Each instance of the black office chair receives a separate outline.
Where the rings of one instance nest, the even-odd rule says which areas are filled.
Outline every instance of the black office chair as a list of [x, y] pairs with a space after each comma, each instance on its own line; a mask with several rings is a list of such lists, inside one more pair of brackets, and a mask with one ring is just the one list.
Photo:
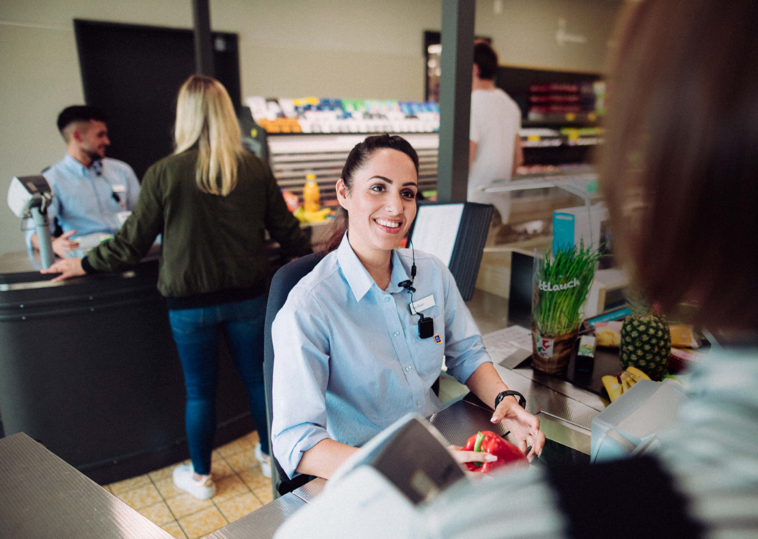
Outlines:
[[[273, 277], [268, 299], [264, 333], [264, 374], [268, 427], [270, 435], [273, 410], [272, 405], [272, 390], [274, 355], [271, 333], [272, 324], [277, 314], [285, 302], [291, 289], [306, 275], [311, 272], [323, 257], [322, 253], [314, 253], [293, 261], [280, 268]], [[314, 476], [300, 475], [291, 480], [283, 470], [270, 449], [270, 455], [278, 476], [276, 487], [280, 495], [290, 492], [312, 480]]]

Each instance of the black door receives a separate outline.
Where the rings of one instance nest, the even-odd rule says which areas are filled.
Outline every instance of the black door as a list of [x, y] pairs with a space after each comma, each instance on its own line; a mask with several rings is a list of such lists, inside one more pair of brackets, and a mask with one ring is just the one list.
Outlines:
[[[130, 164], [140, 179], [149, 166], [173, 152], [173, 130], [177, 94], [181, 85], [195, 70], [193, 35], [192, 30], [74, 20], [86, 104], [103, 108], [109, 118], [108, 127], [112, 144], [107, 155]], [[225, 85], [237, 110], [240, 104], [240, 84], [237, 34], [213, 33], [215, 77]]]

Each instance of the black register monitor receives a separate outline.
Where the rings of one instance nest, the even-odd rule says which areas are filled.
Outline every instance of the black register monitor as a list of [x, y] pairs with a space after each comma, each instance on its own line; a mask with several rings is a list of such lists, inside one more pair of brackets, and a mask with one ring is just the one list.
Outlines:
[[468, 301], [472, 298], [482, 256], [494, 208], [490, 205], [467, 202], [463, 203], [446, 203], [420, 202], [415, 220], [410, 235], [414, 248], [436, 256], [446, 263], [454, 277], [464, 301]]

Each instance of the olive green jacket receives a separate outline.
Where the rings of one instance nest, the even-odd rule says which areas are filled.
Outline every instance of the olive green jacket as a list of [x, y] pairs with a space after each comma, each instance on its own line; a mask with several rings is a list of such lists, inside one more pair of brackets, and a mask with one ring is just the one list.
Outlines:
[[196, 149], [165, 158], [150, 167], [144, 176], [138, 201], [132, 213], [112, 241], [104, 242], [89, 252], [82, 264], [87, 271], [118, 271], [137, 263], [144, 257], [159, 234], [163, 234], [158, 286], [159, 293], [168, 298], [178, 298], [244, 289], [248, 298], [264, 293], [267, 285], [269, 267], [265, 245], [265, 230], [280, 244], [287, 255], [300, 256], [311, 252], [310, 242], [300, 228], [297, 220], [288, 210], [270, 168], [253, 154], [245, 153], [239, 165], [237, 186], [228, 196], [221, 196], [205, 193], [198, 188], [195, 178]]

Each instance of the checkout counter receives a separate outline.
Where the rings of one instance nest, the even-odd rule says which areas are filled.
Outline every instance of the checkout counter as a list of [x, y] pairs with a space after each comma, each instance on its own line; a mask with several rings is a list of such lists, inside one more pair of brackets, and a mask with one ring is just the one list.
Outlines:
[[[48, 276], [39, 273], [39, 261], [26, 252], [8, 253], [0, 257], [0, 414], [6, 437], [21, 432], [44, 443], [48, 449], [94, 481], [104, 484], [139, 475], [183, 460], [188, 453], [184, 427], [185, 390], [179, 357], [171, 334], [165, 303], [156, 288], [158, 273], [158, 251], [154, 251], [132, 271], [83, 277], [53, 285]], [[253, 430], [247, 397], [224, 344], [221, 355], [218, 404], [218, 429], [215, 441], [220, 446]]]
[[[102, 323], [134, 318], [151, 337], [151, 343], [130, 342], [129, 337], [118, 340], [111, 362], [93, 355], [86, 360], [83, 353], [72, 365], [60, 365], [52, 353], [38, 357], [42, 373], [32, 364], [27, 370], [3, 359], [1, 376], [17, 368], [22, 368], [16, 376], [19, 384], [33, 384], [21, 394], [28, 400], [45, 397], [45, 390], [52, 391], [71, 408], [38, 416], [29, 412], [20, 430], [39, 425], [62, 435], [65, 428], [51, 425], [76, 412], [73, 428], [103, 429], [81, 436], [46, 441], [49, 449], [60, 455], [61, 447], [76, 454], [77, 449], [89, 455], [115, 446], [106, 439], [110, 432], [127, 430], [135, 439], [131, 447], [149, 448], [151, 439], [158, 445], [183, 429], [183, 422], [168, 413], [179, 413], [161, 395], [134, 403], [131, 412], [126, 402], [130, 390], [143, 392], [182, 386], [178, 357], [156, 358], [156, 353], [170, 354], [170, 334], [165, 321], [158, 313], [161, 303], [150, 277], [156, 266], [146, 261], [131, 274], [114, 275], [77, 282], [36, 295], [37, 303], [29, 304], [31, 292], [45, 288], [1, 289], [0, 298], [11, 292], [27, 293], [25, 309], [35, 305], [41, 310], [30, 320], [8, 320], [9, 301], [3, 300], [3, 340], [11, 335], [6, 327], [24, 322], [56, 324], [56, 328], [74, 331], [73, 317], [103, 330]], [[49, 533], [58, 537], [95, 537], [106, 529], [118, 531], [120, 537], [169, 537], [165, 532], [114, 497], [72, 471], [69, 466], [24, 435], [20, 433], [0, 440], [0, 493], [15, 488], [14, 500], [25, 500], [41, 507], [56, 503], [56, 512], [37, 512], [28, 533], [16, 533], [15, 538], [37, 537]], [[503, 359], [494, 358], [496, 370], [509, 386], [525, 395], [527, 410], [538, 415], [548, 441], [536, 466], [562, 462], [589, 462], [591, 421], [608, 403], [597, 395], [556, 378], [538, 376], [529, 368], [509, 368], [499, 364]], [[271, 538], [284, 521], [319, 495], [326, 484], [319, 478], [207, 536], [214, 539]], [[429, 419], [450, 443], [462, 445], [470, 435], [480, 429], [497, 430], [489, 421], [492, 411], [469, 397], [453, 399], [452, 404]], [[510, 326], [507, 299], [477, 289], [467, 305], [484, 334]], [[73, 383], [93, 382], [101, 375], [103, 382], [63, 398], [66, 391], [54, 388], [65, 372]], [[0, 536], [7, 516], [9, 525], [25, 523], [25, 517], [10, 504], [0, 504]], [[79, 343], [74, 336], [64, 337], [66, 346], [78, 346], [80, 351], [112, 341], [112, 331], [93, 339], [91, 345]], [[71, 300], [69, 317], [53, 316], [56, 297], [58, 304]], [[82, 515], [83, 506], [97, 512], [97, 518], [75, 520], [71, 515]], [[52, 345], [40, 340], [32, 349], [40, 354]], [[33, 467], [23, 465], [31, 451], [38, 453]], [[66, 493], [74, 488], [82, 494], [74, 499]], [[16, 328], [16, 347], [25, 333]], [[87, 367], [97, 371], [97, 375], [86, 374]], [[27, 273], [27, 283], [34, 283], [33, 276]], [[54, 475], [41, 471], [46, 465]], [[4, 273], [4, 285], [12, 278]], [[149, 359], [138, 357], [135, 353], [149, 355]], [[141, 387], [129, 388], [139, 380]], [[48, 375], [43, 368], [55, 369]], [[149, 371], [152, 375], [137, 380]], [[40, 415], [43, 407], [33, 409]], [[54, 405], [48, 397], [47, 406]]]

